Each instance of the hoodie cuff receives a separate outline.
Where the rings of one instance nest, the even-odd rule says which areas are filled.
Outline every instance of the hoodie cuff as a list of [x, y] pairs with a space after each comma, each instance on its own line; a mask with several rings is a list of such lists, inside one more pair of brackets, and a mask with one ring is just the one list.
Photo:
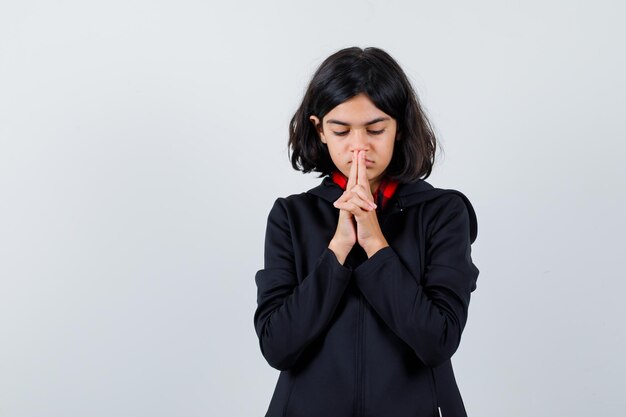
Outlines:
[[333, 270], [337, 275], [338, 277], [348, 279], [353, 271], [350, 266], [342, 265], [339, 261], [335, 253], [331, 249], [327, 247], [322, 255], [322, 262], [327, 262], [332, 266]]
[[375, 253], [371, 257], [367, 259], [363, 262], [354, 270], [354, 274], [358, 276], [367, 276], [376, 270], [390, 258], [396, 256], [395, 252], [390, 246], [386, 246]]

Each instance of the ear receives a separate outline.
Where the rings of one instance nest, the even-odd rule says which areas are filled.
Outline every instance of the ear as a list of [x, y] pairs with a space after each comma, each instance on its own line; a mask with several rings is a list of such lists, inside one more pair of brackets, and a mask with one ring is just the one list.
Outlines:
[[314, 116], [316, 115], [311, 115], [309, 119], [313, 124], [320, 137], [321, 141], [326, 144], [326, 141], [325, 136], [323, 132], [323, 128], [321, 122], [318, 117]]

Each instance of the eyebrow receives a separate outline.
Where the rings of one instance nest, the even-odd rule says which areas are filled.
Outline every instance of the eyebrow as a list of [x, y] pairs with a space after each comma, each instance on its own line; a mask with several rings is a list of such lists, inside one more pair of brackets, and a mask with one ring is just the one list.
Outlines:
[[[366, 126], [374, 124], [383, 121], [389, 120], [391, 118], [387, 117], [379, 117], [363, 124]], [[325, 123], [332, 124], [336, 124], [344, 126], [350, 126], [350, 124], [349, 123], [334, 119], [330, 119]]]

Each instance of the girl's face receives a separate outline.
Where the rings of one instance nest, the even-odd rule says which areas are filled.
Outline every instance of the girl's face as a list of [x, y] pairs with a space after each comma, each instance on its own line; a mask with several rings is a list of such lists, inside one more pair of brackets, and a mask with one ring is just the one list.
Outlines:
[[397, 127], [396, 120], [377, 108], [367, 95], [362, 93], [340, 104], [327, 113], [321, 122], [316, 116], [311, 116], [310, 120], [314, 123], [322, 141], [327, 145], [330, 156], [336, 167], [347, 177], [349, 176], [353, 152], [363, 149], [366, 153], [367, 176], [373, 194], [383, 177], [392, 157]]

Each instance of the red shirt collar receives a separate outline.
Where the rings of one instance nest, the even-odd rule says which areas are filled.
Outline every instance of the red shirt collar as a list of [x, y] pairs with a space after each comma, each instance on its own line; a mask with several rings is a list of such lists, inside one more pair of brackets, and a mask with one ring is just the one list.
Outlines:
[[[373, 194], [377, 206], [377, 212], [383, 209], [394, 194], [398, 185], [398, 181], [393, 180], [388, 177], [384, 177]], [[347, 185], [348, 179], [344, 174], [337, 170], [334, 170], [331, 174], [332, 181], [341, 187], [341, 189], [345, 191]]]

